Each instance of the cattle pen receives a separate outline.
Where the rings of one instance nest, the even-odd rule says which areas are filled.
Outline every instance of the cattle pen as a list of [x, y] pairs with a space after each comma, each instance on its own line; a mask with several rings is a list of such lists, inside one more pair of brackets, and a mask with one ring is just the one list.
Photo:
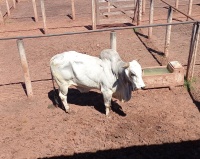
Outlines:
[[[140, 26], [134, 23], [96, 25], [97, 29], [92, 28], [91, 0], [75, 1], [76, 17], [72, 21], [71, 0], [44, 0], [46, 12], [47, 32], [44, 32], [40, 0], [35, 0], [38, 13], [38, 22], [35, 21], [31, 3], [34, 0], [18, 0], [15, 9], [11, 9], [10, 17], [4, 17], [4, 24], [0, 25], [0, 48], [1, 52], [0, 65], [0, 140], [0, 159], [36, 158], [41, 159], [69, 159], [73, 158], [80, 159], [86, 158], [105, 159], [121, 158], [126, 159], [160, 159], [164, 158], [181, 159], [197, 159], [200, 155], [200, 105], [200, 81], [200, 60], [199, 51], [200, 43], [198, 43], [199, 21], [200, 16], [199, 11], [200, 4], [193, 1], [192, 15], [188, 15], [188, 0], [176, 1], [179, 5], [175, 7], [175, 0], [164, 1], [172, 5], [171, 10], [168, 5], [160, 1], [154, 1], [153, 24], [149, 20], [151, 0], [146, 1], [146, 6], [141, 18]], [[130, 101], [123, 103], [113, 97], [110, 115], [106, 117], [102, 93], [98, 90], [91, 89], [88, 93], [80, 93], [74, 86], [69, 89], [67, 100], [71, 109], [70, 114], [64, 111], [60, 101], [56, 102], [54, 97], [55, 92], [52, 86], [50, 67], [50, 60], [54, 55], [68, 51], [75, 51], [92, 56], [98, 57], [101, 51], [108, 48], [113, 48], [118, 52], [122, 60], [126, 62], [137, 59], [142, 66], [144, 75], [151, 75], [148, 85], [151, 89], [132, 91]], [[104, 14], [108, 14], [108, 20], [112, 18], [112, 9], [108, 10], [108, 3], [103, 2], [106, 8]], [[175, 8], [192, 18], [188, 18], [173, 8]], [[191, 70], [188, 74], [190, 80], [186, 80], [187, 70]], [[168, 17], [172, 16], [172, 22], [167, 22]], [[117, 13], [121, 10], [127, 9], [118, 7]], [[167, 29], [172, 33], [167, 37]], [[174, 84], [179, 87], [169, 89]], [[170, 81], [178, 81], [172, 84]], [[8, 0], [10, 5], [12, 0]], [[110, 3], [111, 7], [115, 4]]]
[[[186, 24], [190, 24], [192, 23], [194, 24], [191, 38], [189, 55], [188, 56], [188, 61], [186, 74], [186, 78], [188, 81], [192, 79], [194, 70], [195, 60], [198, 45], [199, 33], [199, 21], [196, 20], [190, 16], [191, 14], [191, 3], [189, 3], [189, 6], [188, 15], [184, 13], [178, 9], [178, 3], [176, 0], [176, 7], [174, 7], [163, 0], [161, 0], [162, 2], [168, 6], [169, 6], [167, 19], [167, 23], [161, 24], [153, 24], [154, 1], [152, 0], [150, 1], [149, 20], [149, 25], [140, 25], [134, 26], [118, 27], [110, 28], [96, 29], [96, 26], [92, 25], [93, 26], [93, 30], [84, 31], [76, 32], [69, 32], [58, 34], [51, 34], [36, 36], [23, 36], [19, 37], [1, 38], [0, 40], [13, 40], [13, 39], [17, 40], [17, 44], [20, 56], [22, 67], [23, 69], [26, 88], [26, 91], [28, 96], [32, 96], [33, 94], [30, 77], [27, 59], [26, 56], [23, 41], [23, 39], [30, 39], [50, 37], [61, 36], [81, 34], [85, 34], [99, 32], [111, 32], [110, 35], [110, 47], [113, 49], [117, 50], [116, 33], [117, 30], [132, 29], [136, 30], [137, 29], [148, 28], [148, 38], [150, 39], [152, 36], [152, 29], [153, 27], [166, 26], [165, 44], [163, 54], [164, 52], [163, 56], [168, 57], [169, 51], [171, 31], [171, 27], [174, 25]], [[173, 10], [174, 10], [180, 13], [186, 17], [191, 20], [180, 22], [172, 22], [172, 18]], [[143, 1], [138, 0], [136, 3], [136, 8], [138, 11], [136, 15], [141, 16], [141, 13], [145, 14], [145, 9], [144, 5], [147, 4]], [[45, 11], [44, 0], [41, 0], [41, 5], [44, 28], [44, 33], [47, 33], [46, 20], [46, 15]], [[32, 1], [33, 5], [35, 18], [36, 22], [38, 21], [36, 6], [35, 0]], [[73, 19], [75, 20], [75, 16], [74, 1], [72, 0], [71, 2]], [[92, 14], [96, 14], [100, 12], [96, 11], [96, 13], [92, 12]], [[141, 17], [139, 17], [138, 16], [137, 20], [141, 20]], [[97, 5], [97, 1], [96, 1], [92, 3]], [[96, 8], [96, 6], [92, 6], [92, 8]], [[92, 17], [97, 17], [94, 15], [92, 15]], [[99, 20], [92, 20], [93, 22]], [[137, 22], [138, 25], [141, 22]], [[14, 5], [15, 7], [15, 2]], [[142, 7], [143, 4], [143, 9]]]
[[23, 39], [38, 38], [50, 37], [57, 36], [73, 35], [78, 34], [82, 34], [98, 32], [102, 32], [107, 31], [105, 32], [111, 31], [110, 36], [111, 42], [110, 40], [111, 47], [112, 49], [116, 49], [116, 35], [114, 31], [115, 30], [134, 29], [141, 28], [145, 28], [163, 26], [168, 26], [182, 24], [187, 24], [192, 23], [194, 24], [192, 33], [190, 50], [188, 58], [187, 76], [187, 80], [189, 80], [193, 77], [193, 73], [194, 69], [196, 52], [198, 44], [199, 28], [200, 22], [196, 21], [189, 21], [185, 22], [168, 23], [164, 24], [156, 24], [140, 26], [139, 26], [120, 27], [101, 29], [97, 30], [93, 30], [80, 32], [73, 32], [58, 34], [54, 34], [35, 36], [13, 37], [7, 38], [0, 38], [0, 40], [13, 40], [13, 39], [17, 40], [17, 43], [21, 61], [22, 66], [24, 74], [25, 83], [26, 87], [26, 92], [28, 96], [29, 97], [33, 95], [33, 94], [29, 72], [28, 64], [25, 52], [23, 41]]

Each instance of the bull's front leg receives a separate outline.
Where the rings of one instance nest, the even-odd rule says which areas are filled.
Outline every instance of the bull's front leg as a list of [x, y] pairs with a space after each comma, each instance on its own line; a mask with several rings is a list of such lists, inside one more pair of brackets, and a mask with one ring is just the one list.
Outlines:
[[105, 108], [106, 115], [110, 115], [109, 114], [111, 103], [112, 96], [113, 92], [110, 90], [102, 90], [103, 97], [104, 101], [104, 103], [106, 110]]

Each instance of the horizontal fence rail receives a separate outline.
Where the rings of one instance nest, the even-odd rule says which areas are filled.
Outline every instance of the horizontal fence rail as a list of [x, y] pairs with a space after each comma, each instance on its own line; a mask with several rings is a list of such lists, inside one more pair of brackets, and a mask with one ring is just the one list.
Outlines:
[[171, 5], [163, 0], [161, 0], [161, 1], [171, 7], [178, 12], [182, 14], [188, 18], [192, 20], [196, 20], [195, 19], [191, 17], [192, 16], [186, 14], [179, 10], [175, 7], [172, 5]]
[[163, 26], [174, 25], [185, 24], [189, 24], [197, 22], [200, 22], [200, 21], [186, 21], [184, 22], [176, 22], [172, 23], [158, 24], [145, 25], [135, 26], [120, 27], [116, 27], [103, 29], [93, 30], [77, 32], [69, 32], [58, 34], [50, 34], [46, 35], [30, 36], [21, 36], [5, 38], [0, 38], [0, 40], [5, 40], [22, 39], [39, 38], [47, 37], [62, 36], [69, 35], [82, 34], [98, 32], [111, 31], [130, 29], [142, 28], [155, 27]]

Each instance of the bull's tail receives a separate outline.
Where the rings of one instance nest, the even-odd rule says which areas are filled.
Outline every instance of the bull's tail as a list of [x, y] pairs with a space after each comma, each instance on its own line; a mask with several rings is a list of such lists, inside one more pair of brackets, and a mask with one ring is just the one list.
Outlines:
[[56, 89], [55, 84], [54, 77], [52, 73], [52, 69], [50, 67], [51, 76], [52, 82], [54, 93], [53, 97], [55, 104], [55, 105], [59, 105], [58, 98], [58, 93]]
[[50, 67], [51, 77], [53, 86], [53, 90], [56, 91], [54, 80], [54, 79], [51, 68]]

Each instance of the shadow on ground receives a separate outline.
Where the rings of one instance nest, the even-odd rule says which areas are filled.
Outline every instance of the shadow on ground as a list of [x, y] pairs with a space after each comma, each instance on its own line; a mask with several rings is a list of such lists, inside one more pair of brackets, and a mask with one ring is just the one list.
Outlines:
[[[67, 98], [68, 104], [74, 104], [80, 106], [91, 106], [95, 108], [95, 109], [101, 113], [105, 114], [105, 105], [104, 107], [103, 97], [101, 93], [95, 92], [94, 91], [90, 91], [87, 93], [80, 93], [77, 89], [71, 88], [70, 88], [68, 92]], [[48, 94], [49, 99], [52, 101], [53, 105], [57, 106], [61, 109], [65, 111], [64, 107], [58, 95], [58, 92], [57, 88], [54, 92], [54, 90], [51, 90]], [[112, 101], [112, 108], [111, 106], [112, 111], [116, 113], [121, 116], [125, 116], [127, 115], [123, 112], [122, 108], [116, 101]]]
[[151, 41], [152, 40], [149, 40], [147, 35], [144, 35], [141, 29], [134, 29], [134, 32], [140, 41], [152, 56], [157, 62], [160, 65], [166, 65], [168, 63], [168, 59], [165, 57], [163, 52], [162, 51], [158, 51], [160, 50], [155, 46], [154, 45]]
[[128, 147], [119, 149], [109, 150], [102, 150], [95, 152], [88, 152], [75, 154], [71, 156], [57, 156], [41, 158], [40, 159], [91, 159], [199, 159], [200, 157], [200, 140], [195, 140], [197, 141], [186, 141], [178, 143], [168, 143], [160, 145], [136, 146]]
[[194, 105], [195, 104], [199, 111], [200, 113], [200, 102], [198, 101], [194, 98], [194, 94], [193, 94], [191, 89], [188, 87], [188, 91], [190, 96], [193, 101]]

